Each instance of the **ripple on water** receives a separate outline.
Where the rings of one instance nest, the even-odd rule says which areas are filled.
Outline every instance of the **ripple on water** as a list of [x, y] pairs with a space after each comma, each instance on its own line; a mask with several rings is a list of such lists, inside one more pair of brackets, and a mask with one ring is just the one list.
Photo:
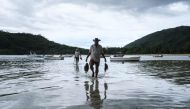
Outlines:
[[[103, 60], [100, 66], [100, 71], [99, 75], [97, 79], [91, 77], [91, 70], [87, 73], [84, 72], [83, 69], [85, 62], [81, 60], [79, 66], [73, 65], [73, 58], [66, 58], [62, 61], [53, 61], [35, 62], [27, 61], [5, 62], [0, 62], [0, 108], [20, 109], [21, 108], [26, 109], [24, 108], [28, 107], [32, 109], [36, 109], [73, 108], [78, 109], [79, 107], [84, 108], [102, 108], [115, 109], [119, 108], [123, 109], [130, 108], [134, 109], [139, 108], [145, 109], [160, 108], [190, 108], [190, 101], [189, 97], [190, 89], [190, 62], [174, 61], [161, 61], [141, 62], [129, 63], [127, 62], [123, 64], [121, 63], [115, 63], [107, 62], [109, 66], [109, 69], [105, 74], [103, 66], [104, 66]], [[6, 105], [11, 103], [13, 105]]]

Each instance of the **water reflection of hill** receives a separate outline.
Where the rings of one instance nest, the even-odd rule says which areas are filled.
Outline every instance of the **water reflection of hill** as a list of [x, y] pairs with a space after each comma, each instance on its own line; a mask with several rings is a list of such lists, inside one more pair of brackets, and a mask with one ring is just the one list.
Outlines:
[[175, 84], [182, 85], [186, 84], [190, 84], [190, 62], [186, 61], [153, 61], [151, 62], [143, 62], [141, 67], [140, 65], [140, 69], [145, 73], [147, 73], [152, 76], [156, 76], [163, 79], [166, 79], [175, 83]]

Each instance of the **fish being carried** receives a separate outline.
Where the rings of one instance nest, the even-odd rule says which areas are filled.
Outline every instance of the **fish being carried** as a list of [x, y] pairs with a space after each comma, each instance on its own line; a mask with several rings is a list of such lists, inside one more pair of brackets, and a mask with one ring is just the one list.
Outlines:
[[104, 69], [105, 73], [108, 69], [108, 66], [106, 62], [105, 64]]
[[87, 62], [84, 67], [85, 74], [86, 73], [87, 73], [89, 69], [89, 66]]

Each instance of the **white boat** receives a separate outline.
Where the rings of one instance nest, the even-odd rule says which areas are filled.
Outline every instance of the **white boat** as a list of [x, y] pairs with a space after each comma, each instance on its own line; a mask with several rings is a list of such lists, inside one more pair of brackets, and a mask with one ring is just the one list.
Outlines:
[[29, 60], [36, 60], [37, 61], [44, 60], [44, 56], [42, 55], [38, 55], [34, 52], [35, 53], [30, 52], [30, 55], [27, 56]]
[[111, 61], [123, 62], [128, 61], [140, 61], [140, 56], [129, 56], [117, 57], [111, 56], [110, 58], [110, 62]]
[[[107, 55], [109, 54], [103, 56], [107, 57], [110, 57], [112, 55]], [[100, 57], [103, 58], [102, 54]]]
[[48, 55], [44, 56], [44, 59], [47, 60], [65, 60], [63, 59], [65, 58], [60, 55]]
[[161, 54], [159, 55], [155, 55], [152, 57], [163, 57], [163, 55]]
[[67, 54], [61, 56], [65, 57], [73, 57], [73, 55]]
[[113, 57], [123, 57], [125, 55], [123, 54], [117, 54], [113, 55]]

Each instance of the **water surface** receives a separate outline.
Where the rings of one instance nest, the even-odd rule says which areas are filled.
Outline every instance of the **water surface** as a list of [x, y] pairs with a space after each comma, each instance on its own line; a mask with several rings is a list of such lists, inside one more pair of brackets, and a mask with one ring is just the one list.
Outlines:
[[83, 69], [85, 63], [83, 59], [79, 65], [73, 65], [73, 58], [65, 58], [65, 60], [47, 61], [34, 61], [28, 60], [26, 56], [0, 56], [0, 109], [68, 109], [101, 109], [99, 108], [108, 109], [157, 109], [190, 109], [190, 61], [148, 61], [119, 63], [113, 63], [108, 61], [109, 68], [108, 72], [105, 73], [103, 69], [104, 64], [103, 59], [100, 68], [99, 79], [91, 78], [91, 72], [85, 73]]

